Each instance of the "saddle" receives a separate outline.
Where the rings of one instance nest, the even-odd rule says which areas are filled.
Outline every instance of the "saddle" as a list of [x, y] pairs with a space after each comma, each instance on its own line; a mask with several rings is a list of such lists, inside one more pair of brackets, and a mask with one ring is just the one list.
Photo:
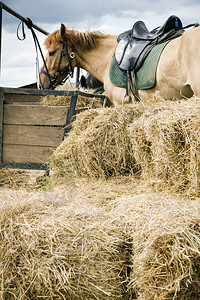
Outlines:
[[180, 36], [183, 32], [183, 28], [181, 20], [177, 16], [171, 15], [162, 26], [158, 27], [151, 31], [148, 31], [147, 27], [143, 21], [137, 21], [133, 26], [131, 30], [126, 31], [118, 36], [118, 43], [115, 52], [115, 58], [119, 68], [126, 71], [130, 71], [134, 70], [134, 72], [138, 71], [141, 66], [143, 61], [145, 57], [152, 48], [155, 45], [174, 38]]

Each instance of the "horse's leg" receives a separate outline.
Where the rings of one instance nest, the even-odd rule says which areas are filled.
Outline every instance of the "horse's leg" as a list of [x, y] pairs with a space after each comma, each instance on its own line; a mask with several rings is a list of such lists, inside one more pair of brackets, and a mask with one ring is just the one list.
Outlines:
[[126, 89], [117, 87], [112, 84], [109, 77], [109, 72], [107, 72], [107, 73], [104, 80], [104, 85], [105, 93], [106, 95], [115, 106], [117, 106], [128, 103], [128, 100], [126, 96], [125, 98], [126, 93]]

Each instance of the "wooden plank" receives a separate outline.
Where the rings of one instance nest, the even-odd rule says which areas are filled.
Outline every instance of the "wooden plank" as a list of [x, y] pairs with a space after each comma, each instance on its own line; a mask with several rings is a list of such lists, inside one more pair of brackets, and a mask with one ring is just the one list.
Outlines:
[[91, 98], [99, 98], [104, 99], [105, 97], [105, 95], [93, 94], [80, 91], [76, 90], [69, 91], [65, 90], [51, 90], [41, 89], [21, 88], [10, 88], [2, 87], [3, 93], [6, 94], [31, 95], [35, 95], [44, 96], [48, 95], [61, 96], [69, 96], [80, 95]]
[[22, 145], [9, 145], [5, 144], [3, 148], [3, 163], [48, 163], [50, 159], [50, 157], [54, 149], [55, 148], [49, 147], [28, 146]]
[[29, 163], [0, 163], [0, 169], [3, 168], [19, 169], [38, 170], [49, 170], [49, 165], [47, 164], [30, 163]]
[[32, 145], [56, 147], [61, 143], [63, 136], [64, 132], [62, 128], [63, 127], [56, 127], [36, 126], [14, 125], [4, 125], [3, 136], [3, 144], [27, 145]]
[[6, 103], [21, 102], [36, 102], [36, 103], [41, 101], [42, 100], [42, 96], [38, 95], [23, 95], [23, 94], [21, 95], [8, 93], [6, 94], [5, 95], [5, 101]]
[[48, 95], [63, 96], [72, 96], [75, 94], [79, 94], [79, 91], [74, 91], [60, 90], [56, 90], [38, 89], [20, 88], [10, 88], [2, 87], [1, 89], [3, 90], [4, 94], [8, 94], [8, 93], [12, 94], [16, 94], [20, 95], [24, 94], [25, 95], [37, 95], [44, 96]]
[[68, 107], [60, 106], [51, 106], [29, 105], [25, 105], [5, 104], [4, 107], [4, 124], [30, 125], [42, 125], [46, 126], [51, 125], [62, 126], [65, 124], [68, 110]]

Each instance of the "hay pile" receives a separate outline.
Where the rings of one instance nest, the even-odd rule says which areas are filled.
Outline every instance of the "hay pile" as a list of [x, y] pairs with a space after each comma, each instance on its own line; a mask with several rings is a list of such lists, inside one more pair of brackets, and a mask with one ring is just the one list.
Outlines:
[[183, 192], [187, 189], [189, 194], [198, 195], [200, 190], [200, 162], [199, 158], [200, 140], [199, 128], [200, 122], [200, 101], [196, 99], [178, 101], [176, 102], [162, 102], [147, 106], [140, 104], [130, 107], [115, 108], [87, 111], [79, 115], [74, 123], [73, 129], [65, 141], [57, 148], [52, 157], [52, 164], [54, 171], [58, 174], [95, 177], [105, 178], [110, 176], [123, 175], [129, 173], [140, 173], [141, 178], [146, 178], [150, 182], [161, 186], [165, 185], [178, 191], [182, 190]]
[[170, 187], [178, 191], [187, 189], [190, 195], [194, 193], [198, 195], [200, 190], [200, 136], [199, 131], [200, 121], [199, 117], [200, 111], [200, 101], [195, 99], [191, 100], [171, 103], [169, 103], [147, 114], [145, 114], [135, 122], [131, 123], [129, 127], [131, 139], [137, 163], [139, 163], [143, 169], [142, 176], [147, 178], [160, 180], [161, 184], [166, 184]]
[[[41, 102], [40, 103], [41, 105], [46, 106], [70, 106], [71, 100], [71, 96], [56, 96], [48, 95], [43, 97]], [[102, 99], [94, 98], [87, 98], [83, 96], [79, 95], [77, 101], [76, 108], [101, 108], [103, 104], [103, 100]]]
[[152, 299], [197, 300], [200, 292], [199, 282], [200, 278], [200, 233], [199, 222], [200, 204], [199, 199], [191, 201], [176, 196], [154, 193], [141, 193], [141, 186], [135, 187], [131, 178], [125, 181], [109, 180], [87, 181], [81, 180], [43, 192], [30, 193], [17, 191], [0, 193], [2, 201], [0, 211], [1, 234], [0, 239], [0, 294], [2, 299], [37, 299], [41, 298], [50, 299], [133, 299], [148, 300]]
[[136, 164], [131, 146], [130, 139], [127, 129], [127, 125], [136, 115], [141, 114], [141, 111], [135, 112], [133, 109], [109, 108], [97, 110], [88, 110], [78, 115], [72, 130], [69, 135], [57, 149], [52, 156], [52, 165], [55, 173], [59, 174], [68, 175], [74, 174], [77, 176], [82, 176], [106, 178], [110, 176], [123, 175], [137, 170]]
[[[169, 195], [155, 194], [141, 194], [137, 196], [123, 198], [117, 201], [117, 208], [114, 209], [113, 214], [116, 215], [118, 210], [120, 221], [124, 217], [124, 223], [129, 225], [129, 232], [133, 245], [133, 251], [131, 263], [132, 268], [130, 274], [129, 288], [136, 290], [138, 299], [143, 300], [152, 300], [156, 299], [163, 300], [195, 300], [199, 299], [200, 291], [200, 209], [199, 199], [194, 201], [179, 198], [173, 195]], [[112, 205], [116, 204], [116, 200]]]
[[124, 299], [126, 292], [125, 288], [126, 270], [126, 252], [123, 232], [119, 233], [117, 224], [111, 223], [104, 207], [94, 206], [80, 199], [69, 199], [67, 195], [59, 195], [47, 193], [43, 195], [37, 194], [12, 195], [6, 196], [1, 206], [1, 233], [0, 242], [1, 246], [0, 257], [1, 298], [6, 299], [33, 299], [37, 298], [54, 299], [107, 299], [110, 295], [114, 295], [114, 299]]
[[64, 177], [65, 184], [49, 187], [42, 191], [27, 192], [18, 190], [0, 189], [1, 206], [0, 211], [0, 297], [5, 300], [20, 299], [64, 299], [69, 300], [101, 299], [178, 300], [198, 300], [200, 293], [200, 218], [199, 183], [199, 149], [200, 141], [199, 126], [200, 102], [197, 98], [185, 101], [138, 104], [131, 107], [91, 109], [78, 115], [68, 136], [52, 155], [53, 172], [59, 179]]
[[44, 171], [26, 170], [18, 169], [20, 170], [8, 169], [4, 168], [0, 169], [0, 188], [5, 188], [20, 189], [22, 188], [28, 190], [39, 189], [37, 188], [41, 187], [42, 181], [40, 184], [40, 180], [43, 181], [46, 179]]

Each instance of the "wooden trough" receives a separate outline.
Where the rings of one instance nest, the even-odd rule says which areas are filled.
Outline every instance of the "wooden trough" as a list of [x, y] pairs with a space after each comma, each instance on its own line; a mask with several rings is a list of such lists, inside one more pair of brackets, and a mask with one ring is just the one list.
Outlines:
[[[78, 91], [69, 91], [57, 90], [55, 91], [19, 88], [0, 88], [0, 168], [11, 168], [34, 169], [47, 169], [50, 157], [54, 149], [59, 145], [70, 129], [69, 124], [71, 123], [73, 115], [84, 109], [76, 109], [76, 105], [78, 94], [87, 97], [105, 99], [105, 96], [101, 95], [96, 95], [85, 93]], [[46, 95], [65, 96], [71, 96], [71, 103], [69, 107], [61, 106], [40, 106], [41, 97]]]

